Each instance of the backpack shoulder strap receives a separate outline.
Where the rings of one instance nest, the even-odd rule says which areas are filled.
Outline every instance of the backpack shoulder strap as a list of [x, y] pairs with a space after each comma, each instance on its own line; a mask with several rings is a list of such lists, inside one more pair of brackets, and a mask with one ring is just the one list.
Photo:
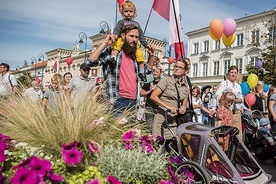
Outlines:
[[10, 78], [11, 74], [9, 74], [8, 77], [8, 79], [12, 88], [13, 88], [13, 86]]

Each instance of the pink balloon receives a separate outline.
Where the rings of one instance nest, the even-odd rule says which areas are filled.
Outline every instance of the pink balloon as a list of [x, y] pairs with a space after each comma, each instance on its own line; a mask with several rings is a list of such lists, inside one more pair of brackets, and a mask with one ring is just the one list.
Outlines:
[[246, 95], [245, 98], [246, 103], [251, 106], [256, 102], [256, 98], [254, 94], [252, 93], [250, 93]]
[[169, 57], [168, 60], [169, 64], [175, 63], [174, 62], [174, 58], [173, 57]]
[[236, 23], [234, 19], [230, 18], [226, 19], [223, 23], [223, 28], [224, 26], [223, 31], [224, 35], [228, 37], [232, 35], [236, 30]]

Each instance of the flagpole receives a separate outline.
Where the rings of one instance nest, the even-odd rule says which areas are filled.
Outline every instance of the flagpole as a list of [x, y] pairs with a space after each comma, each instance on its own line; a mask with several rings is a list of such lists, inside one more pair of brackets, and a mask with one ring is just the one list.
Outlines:
[[174, 0], [172, 0], [173, 7], [175, 20], [176, 24], [177, 31], [179, 43], [181, 55], [182, 58], [184, 58], [183, 54], [184, 55], [183, 53], [182, 46], [180, 38], [180, 31], [179, 30], [177, 17], [175, 7]]
[[117, 15], [118, 7], [117, 3], [118, 5], [117, 0], [115, 0], [116, 7], [115, 5], [116, 9], [115, 13], [116, 11], [115, 19], [115, 24], [114, 25], [118, 24], [117, 23]]
[[155, 0], [154, 0], [149, 14], [145, 27], [143, 32], [144, 34], [144, 36], [149, 22], [149, 20], [150, 18], [152, 13], [153, 7]]

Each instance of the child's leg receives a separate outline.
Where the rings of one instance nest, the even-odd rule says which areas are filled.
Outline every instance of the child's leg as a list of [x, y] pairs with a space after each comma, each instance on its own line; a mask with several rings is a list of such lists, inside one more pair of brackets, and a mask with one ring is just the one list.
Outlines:
[[113, 57], [116, 61], [116, 58], [118, 54], [121, 49], [124, 42], [123, 41], [121, 37], [120, 36], [117, 40], [117, 41], [114, 42], [111, 46], [112, 52], [111, 53], [111, 57]]
[[138, 62], [139, 70], [139, 77], [140, 77], [142, 81], [146, 81], [147, 80], [145, 74], [144, 62], [144, 58], [143, 53], [140, 47], [137, 46], [136, 53], [135, 53], [137, 64]]

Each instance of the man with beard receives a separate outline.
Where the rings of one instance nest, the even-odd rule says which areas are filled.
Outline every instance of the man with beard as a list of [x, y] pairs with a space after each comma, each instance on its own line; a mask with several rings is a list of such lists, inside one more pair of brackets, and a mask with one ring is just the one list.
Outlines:
[[116, 115], [120, 115], [125, 109], [133, 110], [136, 104], [137, 93], [138, 87], [138, 66], [136, 61], [135, 54], [139, 35], [138, 26], [130, 25], [123, 28], [121, 36], [124, 42], [121, 51], [118, 53], [116, 63], [112, 63], [111, 57], [111, 53], [112, 35], [110, 34], [106, 37], [105, 41], [94, 51], [90, 55], [90, 57], [87, 62], [91, 66], [103, 65], [103, 69], [104, 77], [106, 81], [105, 85], [107, 94], [114, 109], [116, 113]]

